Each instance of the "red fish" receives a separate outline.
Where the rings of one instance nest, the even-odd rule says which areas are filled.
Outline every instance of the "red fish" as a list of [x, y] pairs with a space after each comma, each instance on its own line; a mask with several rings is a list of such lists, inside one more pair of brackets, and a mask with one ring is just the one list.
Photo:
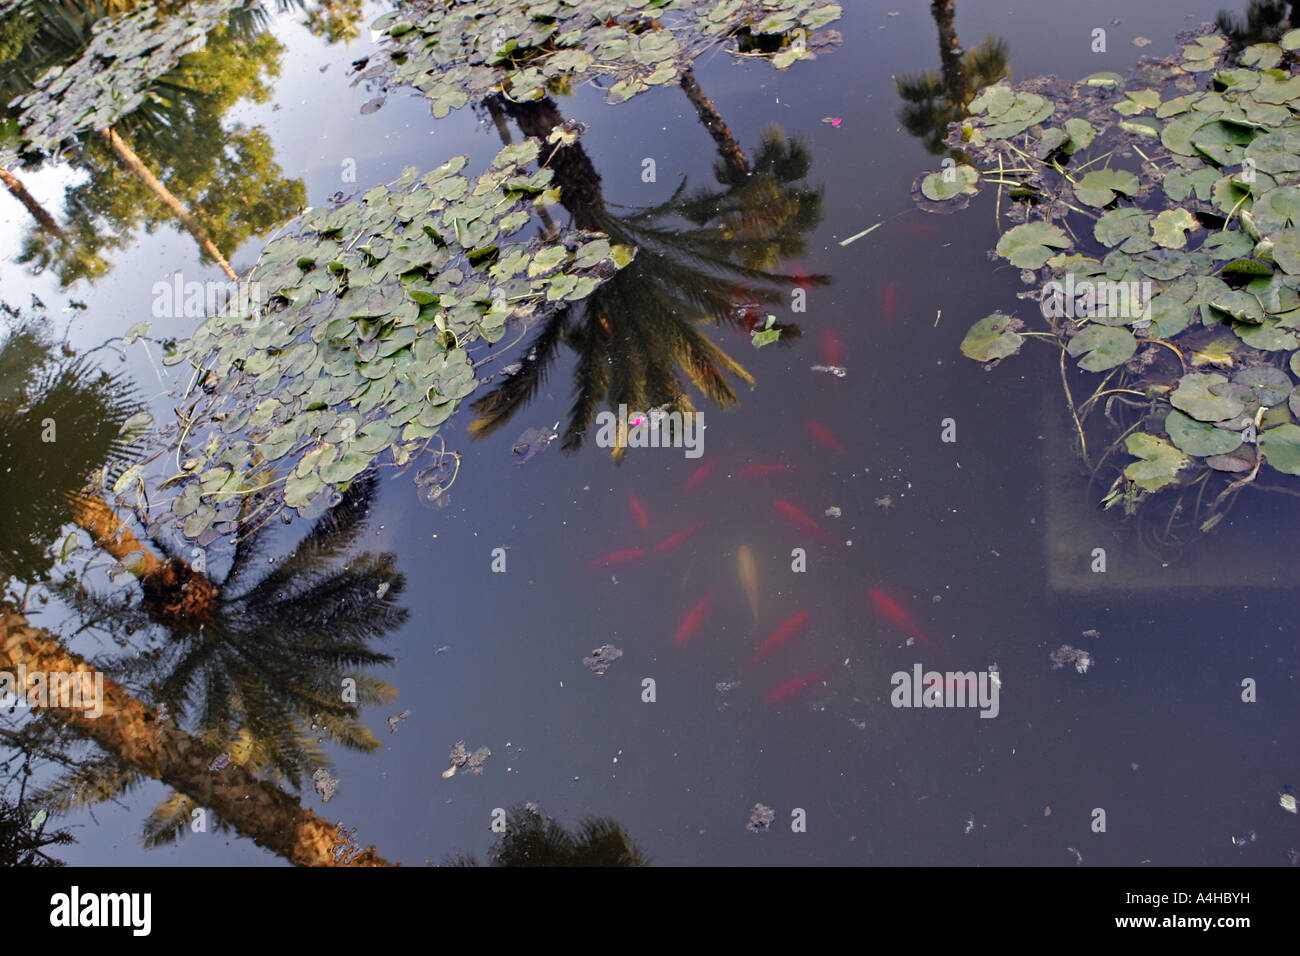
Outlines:
[[846, 449], [826, 427], [815, 421], [808, 421], [807, 426], [809, 431], [817, 442], [841, 455], [847, 455]]
[[898, 230], [901, 234], [910, 238], [927, 238], [939, 236], [939, 230], [936, 224], [927, 222], [908, 222], [901, 224]]
[[835, 541], [834, 537], [827, 532], [803, 511], [794, 505], [782, 500], [773, 500], [773, 506], [780, 513], [803, 531], [822, 541]]
[[929, 646], [930, 642], [923, 634], [918, 626], [909, 614], [898, 601], [879, 589], [873, 588], [868, 593], [868, 597], [878, 613], [886, 620], [906, 635], [913, 637], [921, 643]]
[[708, 479], [720, 462], [720, 458], [716, 458], [699, 466], [686, 481], [683, 486], [683, 490], [688, 492], [694, 489]]
[[741, 469], [736, 473], [736, 477], [744, 479], [752, 479], [766, 477], [770, 475], [796, 470], [797, 466], [783, 463], [772, 463], [770, 464], [759, 464], [751, 465]]
[[649, 517], [645, 508], [638, 498], [629, 491], [628, 499], [629, 507], [633, 517], [639, 528], [643, 530], [647, 529], [649, 524]]
[[894, 318], [896, 311], [898, 294], [896, 285], [891, 282], [885, 288], [882, 299], [882, 307], [889, 329], [893, 329]]
[[813, 285], [812, 276], [801, 268], [795, 267], [792, 271], [792, 277], [796, 285], [800, 288], [806, 291], [810, 290]]
[[674, 637], [674, 641], [677, 646], [683, 645], [700, 627], [707, 613], [716, 592], [716, 587], [693, 608], [684, 617]]
[[656, 546], [655, 553], [664, 553], [673, 549], [685, 541], [701, 528], [705, 526], [709, 522], [705, 521], [671, 535]]
[[823, 336], [823, 355], [825, 363], [829, 366], [842, 367], [842, 343], [834, 331], [827, 329]]
[[795, 696], [809, 687], [822, 681], [831, 671], [830, 666], [814, 672], [794, 678], [774, 689], [766, 698], [766, 703], [770, 705], [781, 703]]
[[590, 563], [589, 567], [607, 567], [624, 565], [638, 560], [644, 557], [646, 553], [644, 549], [638, 548], [633, 548], [616, 551], [597, 559]]
[[785, 643], [801, 632], [808, 622], [810, 615], [809, 611], [801, 611], [779, 625], [759, 648], [749, 663], [751, 667], [760, 662]]

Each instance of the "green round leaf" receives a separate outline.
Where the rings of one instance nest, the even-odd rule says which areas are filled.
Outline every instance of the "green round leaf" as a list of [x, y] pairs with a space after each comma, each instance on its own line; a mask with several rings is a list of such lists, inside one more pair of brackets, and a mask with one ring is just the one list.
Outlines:
[[1052, 248], [1069, 248], [1072, 244], [1067, 234], [1060, 228], [1045, 222], [1036, 221], [1015, 226], [1002, 235], [997, 245], [997, 253], [1018, 267], [1025, 269], [1040, 269], [1053, 254]]
[[1023, 337], [1015, 331], [1019, 326], [1019, 321], [1002, 313], [994, 313], [980, 320], [971, 327], [960, 346], [962, 353], [968, 357], [980, 362], [996, 361], [1016, 353], [1023, 342]]
[[1173, 444], [1186, 454], [1200, 457], [1226, 454], [1236, 449], [1242, 442], [1241, 435], [1236, 432], [1216, 427], [1209, 423], [1196, 421], [1178, 410], [1172, 410], [1166, 418], [1165, 427]]
[[1258, 440], [1259, 450], [1268, 464], [1276, 470], [1291, 475], [1300, 475], [1300, 426], [1292, 424], [1285, 424], [1275, 428], [1267, 429], [1259, 433]]
[[1084, 370], [1097, 372], [1113, 368], [1127, 361], [1136, 351], [1138, 343], [1130, 331], [1120, 327], [1090, 325], [1069, 340], [1067, 351], [1071, 356], [1083, 356], [1078, 364]]

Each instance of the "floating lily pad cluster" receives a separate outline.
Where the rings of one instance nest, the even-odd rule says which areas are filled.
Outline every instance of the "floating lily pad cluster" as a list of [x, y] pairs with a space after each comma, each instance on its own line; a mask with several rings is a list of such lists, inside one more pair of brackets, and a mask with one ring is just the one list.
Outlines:
[[209, 318], [166, 361], [193, 363], [210, 398], [187, 430], [181, 472], [166, 483], [180, 489], [170, 508], [188, 537], [207, 541], [233, 529], [238, 509], [292, 507], [305, 517], [315, 516], [336, 501], [349, 482], [375, 462], [402, 466], [414, 460], [477, 382], [467, 346], [479, 338], [497, 342], [510, 320], [539, 316], [581, 299], [632, 259], [633, 251], [599, 234], [575, 230], [554, 241], [514, 236], [529, 222], [531, 210], [559, 201], [549, 168], [532, 169], [541, 147], [532, 139], [499, 152], [486, 173], [474, 179], [459, 174], [467, 160], [460, 156], [421, 176], [411, 167], [393, 184], [381, 185], [335, 208], [311, 209], [264, 249], [248, 279], [248, 307], [232, 296], [233, 307]]
[[68, 141], [85, 132], [106, 129], [144, 103], [149, 84], [171, 70], [185, 54], [202, 49], [208, 33], [248, 0], [212, 0], [173, 12], [162, 12], [150, 1], [126, 13], [103, 18], [92, 27], [94, 38], [80, 57], [70, 65], [52, 67], [37, 80], [32, 90], [9, 105], [22, 110], [20, 124], [29, 148], [55, 153]]
[[653, 87], [676, 82], [695, 57], [716, 42], [765, 37], [773, 41], [772, 62], [780, 70], [813, 53], [818, 41], [811, 34], [842, 16], [841, 6], [821, 0], [722, 0], [706, 3], [695, 0], [473, 0], [435, 0], [430, 4], [396, 10], [379, 18], [371, 27], [389, 39], [388, 62], [375, 62], [359, 78], [418, 88], [431, 100], [435, 118], [497, 92], [519, 102], [540, 99], [554, 83], [589, 79], [607, 85], [607, 101], [620, 102]]
[[[1183, 35], [1179, 54], [1165, 60], [1144, 60], [1130, 79], [1104, 72], [1067, 86], [1048, 78], [1013, 87], [1004, 82], [983, 90], [969, 106], [970, 117], [951, 127], [948, 142], [966, 162], [917, 179], [918, 200], [926, 209], [960, 208], [974, 192], [997, 185], [999, 206], [1014, 224], [1001, 235], [995, 253], [1021, 270], [1025, 283], [1040, 286], [1039, 311], [1064, 352], [1084, 370], [1106, 376], [1083, 410], [1099, 410], [1108, 396], [1145, 413], [1116, 440], [1136, 459], [1125, 467], [1106, 503], [1133, 506], [1146, 493], [1203, 479], [1208, 471], [1255, 476], [1263, 463], [1285, 474], [1300, 475], [1300, 170], [1300, 30], [1291, 30], [1279, 42], [1250, 45], [1235, 58], [1224, 37], [1206, 32]], [[975, 323], [961, 347], [970, 358], [990, 364], [1016, 353], [1027, 337], [1022, 321], [997, 312]], [[1127, 309], [1116, 288], [1133, 290]], [[1092, 299], [1069, 293], [1091, 287]]]

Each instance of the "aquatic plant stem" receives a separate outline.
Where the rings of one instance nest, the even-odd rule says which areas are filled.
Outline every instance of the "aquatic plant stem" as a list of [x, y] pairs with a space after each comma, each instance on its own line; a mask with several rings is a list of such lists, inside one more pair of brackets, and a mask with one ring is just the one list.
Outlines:
[[1068, 381], [1065, 362], [1066, 350], [1062, 349], [1060, 353], [1060, 361], [1059, 365], [1062, 384], [1069, 408], [1080, 442], [1080, 452], [1086, 466], [1092, 467], [1087, 453], [1086, 438], [1080, 419], [1077, 413]]

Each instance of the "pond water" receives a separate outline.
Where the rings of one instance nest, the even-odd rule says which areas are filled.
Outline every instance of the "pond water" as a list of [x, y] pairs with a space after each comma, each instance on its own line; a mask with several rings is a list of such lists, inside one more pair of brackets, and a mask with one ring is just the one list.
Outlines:
[[[393, 620], [368, 645], [394, 661], [368, 671], [396, 688], [396, 698], [359, 712], [379, 742], [369, 753], [324, 743], [337, 786], [327, 805], [304, 772], [302, 806], [355, 830], [355, 841], [404, 866], [491, 852], [499, 812], [531, 802], [563, 825], [609, 817], [654, 864], [1117, 865], [1285, 865], [1300, 845], [1296, 819], [1277, 803], [1300, 774], [1292, 499], [1245, 495], [1216, 535], [1193, 541], [1181, 557], [1152, 554], [1114, 514], [1102, 512], [1073, 454], [1055, 357], [1042, 349], [987, 372], [957, 348], [977, 317], [1018, 308], [1019, 273], [987, 255], [999, 238], [991, 189], [953, 216], [927, 216], [911, 201], [912, 182], [941, 160], [901, 124], [896, 76], [940, 68], [938, 30], [926, 4], [845, 3], [841, 47], [783, 71], [718, 52], [696, 64], [695, 79], [751, 159], [771, 124], [807, 150], [807, 175], [744, 208], [745, 217], [791, 216], [793, 239], [764, 269], [801, 278], [748, 312], [801, 326], [801, 338], [756, 349], [742, 324], [703, 325], [707, 336], [752, 375], [726, 409], [690, 390], [704, 422], [700, 457], [682, 448], [632, 448], [617, 464], [591, 431], [572, 455], [561, 450], [577, 392], [595, 379], [597, 409], [614, 409], [652, 350], [672, 354], [671, 327], [647, 300], [634, 298], [595, 324], [559, 344], [536, 389], [493, 433], [474, 437], [467, 404], [438, 433], [460, 458], [453, 485], [434, 502], [422, 501], [411, 471], [381, 470], [349, 554], [391, 555]], [[237, 101], [220, 116], [224, 128], [257, 131], [270, 159], [313, 207], [464, 153], [481, 170], [521, 125], [466, 108], [434, 120], [423, 96], [394, 87], [379, 111], [361, 112], [377, 91], [352, 82], [348, 64], [376, 53], [364, 27], [387, 9], [367, 3], [356, 40], [332, 45], [303, 27], [301, 9], [268, 10], [264, 35], [280, 43], [262, 102]], [[155, 208], [101, 250], [103, 273], [61, 287], [58, 267], [19, 262], [34, 221], [9, 197], [0, 202], [2, 299], [19, 307], [39, 296], [57, 334], [80, 352], [152, 320], [149, 342], [96, 352], [98, 363], [130, 380], [159, 423], [175, 419], [157, 343], [190, 334], [199, 318], [150, 319], [158, 280], [219, 278], [190, 237]], [[1218, 2], [958, 3], [956, 33], [968, 44], [1000, 36], [1012, 78], [1130, 70], [1140, 57], [1173, 51], [1174, 34], [1218, 15]], [[562, 117], [588, 125], [580, 141], [613, 216], [668, 202], [679, 185], [714, 188], [718, 147], [675, 82], [612, 107], [589, 85], [555, 99]], [[120, 797], [58, 818], [76, 840], [51, 852], [72, 864], [281, 864], [249, 839], [214, 827], [147, 849], [141, 829], [170, 788], [149, 779]], [[997, 704], [948, 710], [891, 706], [892, 675], [923, 670], [983, 672]], [[483, 396], [534, 343], [512, 327], [497, 345], [472, 348]], [[81, 181], [76, 165], [50, 165], [24, 177], [26, 188], [64, 222], [64, 192]], [[122, 649], [90, 627], [67, 642], [78, 654], [118, 656], [167, 644], [146, 629]], [[80, 621], [59, 599], [27, 606], [32, 624], [72, 635]], [[301, 518], [275, 529], [259, 561], [276, 568], [309, 527]], [[230, 228], [240, 245], [222, 250], [243, 274], [270, 234]], [[225, 214], [249, 217], [265, 193], [254, 179], [233, 189]], [[446, 775], [456, 743], [492, 751], [481, 766]], [[679, 283], [682, 275], [645, 256], [642, 290]], [[109, 584], [102, 559], [89, 574], [98, 587], [139, 601], [136, 583]], [[1081, 665], [1052, 666], [1062, 644], [1088, 652]], [[759, 803], [775, 815], [766, 833], [746, 827]], [[217, 578], [231, 557], [218, 541], [208, 560]], [[1091, 52], [1093, 28], [1107, 29], [1108, 52]], [[1108, 550], [1108, 572], [1089, 571], [1097, 547]], [[171, 144], [176, 170], [198, 146]], [[1258, 687], [1258, 702], [1242, 703], [1242, 681]], [[689, 225], [669, 214], [661, 227], [680, 233]], [[232, 159], [227, 175], [255, 175]]]

